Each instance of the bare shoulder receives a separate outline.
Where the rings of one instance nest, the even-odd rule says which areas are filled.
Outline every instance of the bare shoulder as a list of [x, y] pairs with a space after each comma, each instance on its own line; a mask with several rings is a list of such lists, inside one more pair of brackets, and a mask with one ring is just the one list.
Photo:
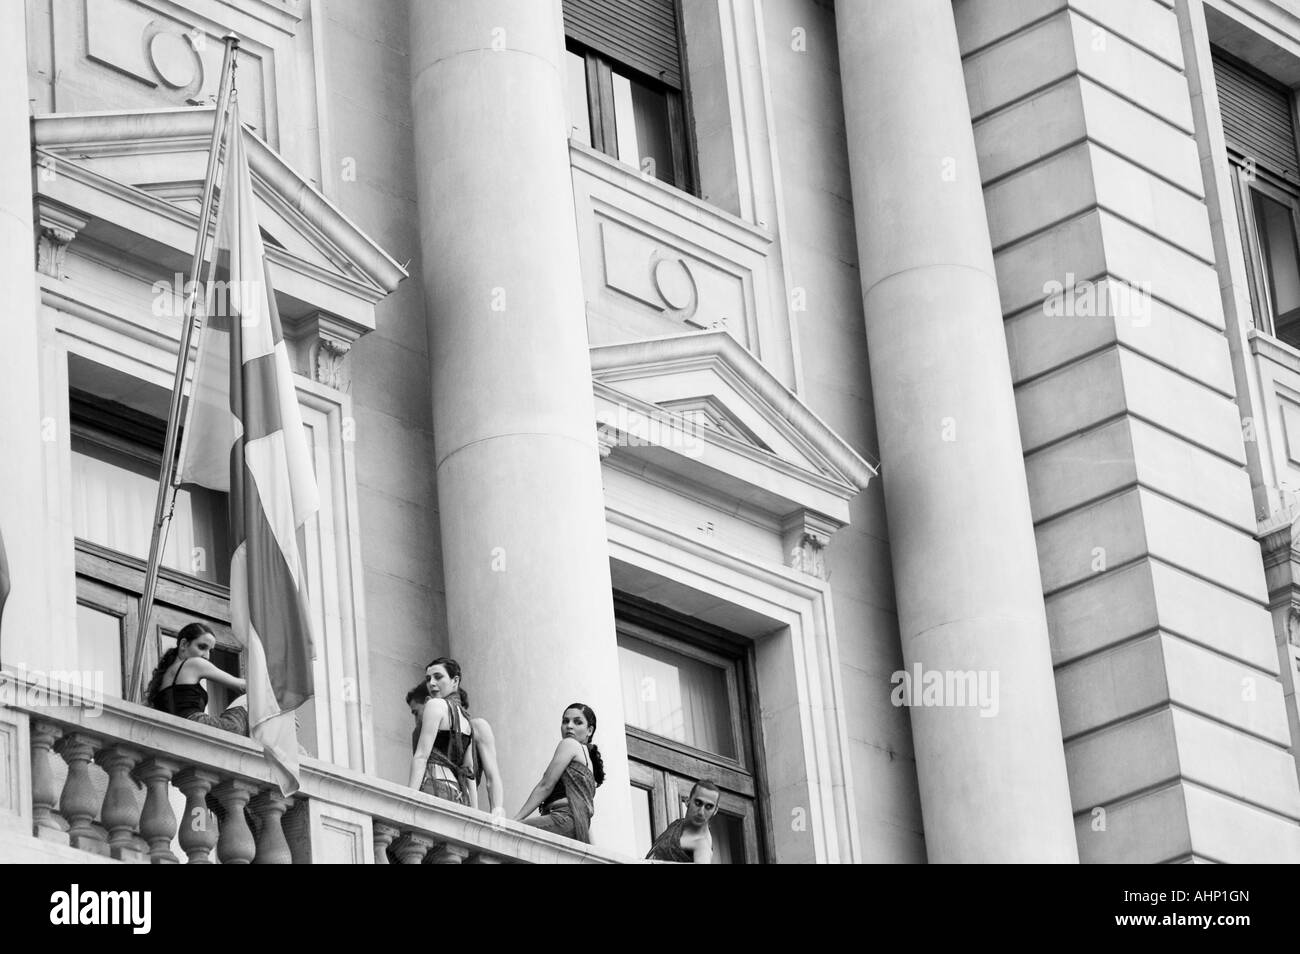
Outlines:
[[471, 717], [470, 723], [474, 733], [482, 740], [492, 741], [494, 737], [490, 724], [485, 718], [479, 717]]
[[194, 674], [199, 678], [205, 678], [209, 677], [215, 673], [225, 673], [222, 670], [209, 660], [201, 657], [196, 657], [194, 663], [187, 668], [186, 675]]
[[439, 698], [430, 698], [425, 705], [422, 714], [422, 723], [427, 724], [431, 722], [440, 727], [446, 718], [450, 708], [445, 701]]

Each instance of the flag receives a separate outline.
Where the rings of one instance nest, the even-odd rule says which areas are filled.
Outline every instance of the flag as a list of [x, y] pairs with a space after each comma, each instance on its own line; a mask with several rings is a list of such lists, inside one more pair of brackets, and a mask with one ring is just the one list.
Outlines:
[[11, 586], [9, 569], [2, 534], [0, 534], [0, 619], [2, 619], [4, 606], [7, 601]]
[[298, 789], [298, 746], [293, 712], [312, 696], [312, 618], [296, 532], [319, 507], [318, 493], [259, 228], [237, 105], [232, 101], [214, 261], [223, 249], [228, 252], [228, 280], [210, 283], [176, 482], [228, 492], [230, 521], [230, 611], [235, 638], [246, 651], [250, 736], [260, 742], [285, 796]]

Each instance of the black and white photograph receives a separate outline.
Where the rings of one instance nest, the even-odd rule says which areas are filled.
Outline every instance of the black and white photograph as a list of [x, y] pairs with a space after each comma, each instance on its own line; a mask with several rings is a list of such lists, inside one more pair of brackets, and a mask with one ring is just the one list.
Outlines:
[[[1007, 865], [1097, 866], [1112, 873], [1078, 901], [1112, 935], [1170, 926], [1241, 940], [1263, 895], [1242, 876], [1154, 866], [1300, 864], [1300, 6], [1293, 0], [2, 0], [0, 36], [0, 864], [43, 865], [32, 923], [148, 934], [161, 909], [201, 887], [155, 865], [984, 865], [994, 878], [1043, 879]], [[347, 877], [362, 892], [422, 879]]]

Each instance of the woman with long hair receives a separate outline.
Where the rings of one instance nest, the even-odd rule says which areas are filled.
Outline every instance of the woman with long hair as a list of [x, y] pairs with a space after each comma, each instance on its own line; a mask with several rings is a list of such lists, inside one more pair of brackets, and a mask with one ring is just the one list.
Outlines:
[[[472, 732], [473, 768], [468, 780], [470, 784], [471, 806], [478, 807], [478, 782], [485, 782], [488, 799], [488, 810], [493, 814], [504, 814], [504, 792], [495, 749], [495, 739], [490, 725], [486, 719], [473, 716], [469, 710], [469, 697], [465, 689], [458, 685], [455, 694], [461, 708], [469, 719]], [[431, 697], [427, 679], [416, 686], [406, 694], [406, 701], [416, 722], [412, 740], [413, 752], [418, 744], [424, 707]], [[445, 666], [449, 663], [459, 675], [460, 669], [453, 659], [442, 663], [431, 664], [430, 669], [437, 665], [441, 670], [436, 673], [437, 679], [445, 681], [448, 674]], [[458, 683], [458, 675], [451, 678]]]
[[460, 703], [459, 690], [461, 670], [455, 660], [441, 656], [426, 667], [429, 698], [420, 709], [413, 737], [414, 748], [408, 785], [422, 792], [468, 806], [473, 804], [472, 791], [474, 736], [471, 721]]
[[[515, 816], [515, 820], [586, 843], [590, 843], [590, 823], [594, 810], [595, 789], [604, 781], [603, 760], [593, 740], [597, 722], [595, 712], [584, 703], [576, 702], [565, 708], [561, 723], [561, 740], [540, 780]], [[536, 809], [540, 809], [541, 817], [534, 820], [528, 817]]]
[[243, 693], [246, 689], [246, 680], [228, 674], [210, 661], [210, 653], [216, 642], [216, 637], [210, 628], [201, 622], [192, 622], [178, 632], [176, 645], [164, 653], [153, 673], [146, 692], [146, 700], [153, 707], [170, 714], [245, 736], [250, 734], [245, 696], [241, 695], [219, 716], [207, 715], [208, 695], [202, 683], [207, 679]]

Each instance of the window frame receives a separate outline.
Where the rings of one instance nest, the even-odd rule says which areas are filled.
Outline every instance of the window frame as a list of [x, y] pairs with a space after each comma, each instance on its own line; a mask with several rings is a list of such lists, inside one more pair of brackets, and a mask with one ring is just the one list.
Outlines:
[[[129, 690], [130, 670], [138, 644], [141, 606], [147, 561], [84, 538], [74, 537], [76, 604], [120, 619], [121, 684]], [[216, 636], [216, 649], [234, 657], [234, 665], [213, 660], [233, 675], [245, 677], [247, 660], [230, 627], [230, 587], [160, 565], [143, 662], [146, 671], [151, 671], [162, 652], [163, 642], [185, 622], [205, 622]], [[79, 390], [69, 389], [69, 434], [160, 468], [166, 424], [149, 415]], [[227, 694], [221, 686], [209, 688], [209, 712], [221, 712]]]
[[[566, 36], [565, 50], [584, 59], [586, 86], [585, 94], [591, 138], [591, 148], [635, 170], [637, 174], [697, 197], [698, 173], [695, 164], [695, 143], [688, 117], [689, 103], [686, 91], [641, 72], [570, 36]], [[672, 179], [668, 180], [645, 175], [638, 164], [633, 165], [618, 157], [617, 136], [613, 76], [616, 72], [664, 95], [667, 104], [670, 146], [673, 159]]]
[[[1293, 234], [1300, 250], [1300, 189], [1261, 167], [1256, 159], [1246, 157], [1229, 146], [1228, 155], [1233, 183], [1234, 199], [1241, 228], [1255, 329], [1284, 341], [1278, 334], [1272, 287], [1273, 282], [1264, 249], [1260, 226], [1256, 219], [1254, 193], [1258, 192], [1262, 196], [1290, 209]], [[1289, 327], [1300, 329], [1300, 314], [1294, 309]], [[1293, 346], [1300, 347], [1300, 338]]]
[[654, 838], [670, 823], [682, 816], [681, 803], [695, 780], [709, 776], [721, 786], [719, 813], [739, 818], [744, 838], [745, 863], [758, 864], [776, 855], [767, 807], [768, 789], [752, 714], [760, 712], [754, 687], [757, 683], [752, 642], [683, 617], [640, 599], [615, 592], [616, 630], [632, 637], [705, 662], [727, 665], [728, 704], [738, 757], [731, 758], [702, 750], [630, 725], [626, 729], [631, 785], [651, 792], [651, 831]]

